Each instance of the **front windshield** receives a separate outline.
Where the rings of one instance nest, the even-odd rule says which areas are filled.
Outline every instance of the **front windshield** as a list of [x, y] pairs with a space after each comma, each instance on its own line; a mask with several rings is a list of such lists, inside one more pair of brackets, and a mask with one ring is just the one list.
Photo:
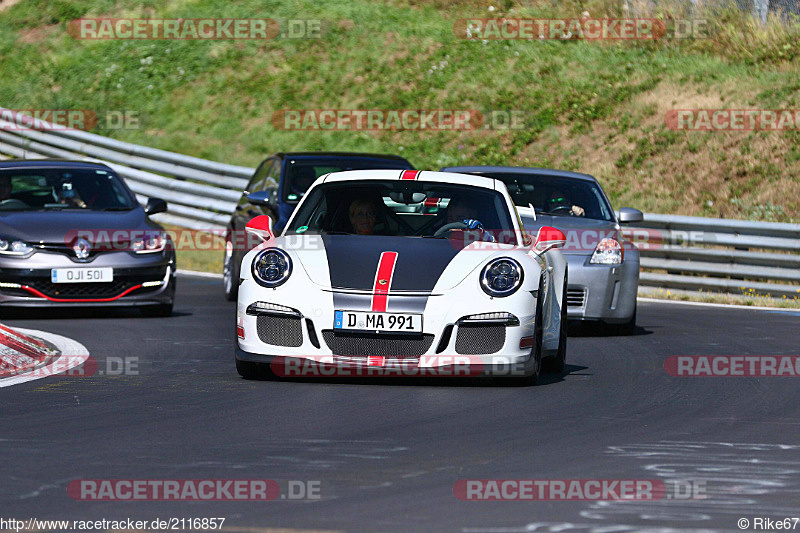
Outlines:
[[298, 210], [286, 230], [286, 235], [312, 233], [396, 236], [427, 238], [450, 238], [454, 232], [471, 231], [483, 240], [514, 244], [516, 238], [508, 209], [502, 195], [496, 191], [483, 188], [434, 182], [395, 181], [332, 182], [316, 187]]
[[537, 214], [578, 217], [608, 221], [614, 220], [611, 208], [597, 184], [588, 180], [522, 173], [480, 172], [476, 174], [495, 178], [505, 182], [515, 206], [533, 207]]
[[391, 159], [360, 158], [351, 156], [344, 158], [299, 158], [287, 160], [283, 189], [283, 200], [292, 203], [299, 202], [307, 190], [319, 176], [331, 173], [352, 170], [387, 169], [407, 170], [412, 168], [406, 161]]
[[51, 168], [21, 168], [0, 170], [0, 211], [49, 210], [77, 209], [88, 210], [130, 210], [138, 205], [117, 176], [110, 171], [97, 169]]

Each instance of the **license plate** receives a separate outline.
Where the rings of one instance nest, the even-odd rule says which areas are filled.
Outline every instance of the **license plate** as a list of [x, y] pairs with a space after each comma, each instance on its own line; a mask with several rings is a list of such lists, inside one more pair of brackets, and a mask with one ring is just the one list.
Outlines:
[[334, 329], [380, 331], [389, 332], [418, 333], [422, 332], [422, 314], [375, 312], [335, 311], [334, 322]]
[[100, 283], [113, 281], [113, 268], [109, 267], [101, 268], [57, 268], [51, 270], [51, 279], [52, 283]]

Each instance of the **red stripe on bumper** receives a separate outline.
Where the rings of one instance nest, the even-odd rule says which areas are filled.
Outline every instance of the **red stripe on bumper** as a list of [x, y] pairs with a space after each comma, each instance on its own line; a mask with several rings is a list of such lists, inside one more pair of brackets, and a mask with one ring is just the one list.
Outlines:
[[108, 298], [90, 299], [92, 298], [84, 299], [63, 299], [50, 297], [35, 289], [26, 285], [22, 286], [22, 289], [26, 290], [39, 297], [47, 299], [48, 301], [59, 302], [111, 302], [123, 297], [129, 293], [142, 287], [142, 285], [138, 284], [126, 290], [120, 294], [114, 297]]

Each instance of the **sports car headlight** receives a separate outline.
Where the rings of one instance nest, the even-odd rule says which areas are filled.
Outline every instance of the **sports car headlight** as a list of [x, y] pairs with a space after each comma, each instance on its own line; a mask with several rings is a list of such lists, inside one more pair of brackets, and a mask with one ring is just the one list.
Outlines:
[[165, 249], [167, 241], [166, 237], [160, 233], [153, 233], [142, 236], [144, 237], [135, 237], [131, 242], [131, 250], [138, 254], [145, 253], [151, 253], [160, 252]]
[[610, 238], [604, 238], [598, 243], [589, 263], [598, 264], [621, 264], [624, 256], [623, 248], [617, 240]]
[[481, 274], [480, 281], [481, 287], [488, 295], [496, 297], [504, 297], [513, 294], [519, 287], [523, 280], [523, 271], [521, 265], [513, 259], [509, 258], [499, 258], [492, 261], [484, 267]]
[[260, 252], [255, 258], [252, 263], [252, 271], [255, 281], [263, 286], [273, 288], [281, 285], [290, 277], [292, 269], [292, 263], [290, 258], [287, 253], [280, 249], [276, 248], [269, 248]]
[[29, 255], [34, 249], [27, 243], [23, 241], [5, 238], [0, 237], [0, 254], [6, 256], [24, 257]]

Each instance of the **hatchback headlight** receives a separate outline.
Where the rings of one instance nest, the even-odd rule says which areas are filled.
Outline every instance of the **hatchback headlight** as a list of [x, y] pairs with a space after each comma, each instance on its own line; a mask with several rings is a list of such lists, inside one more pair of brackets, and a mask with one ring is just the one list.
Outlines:
[[33, 252], [33, 247], [24, 241], [0, 237], [0, 254], [7, 256], [25, 257], [29, 255]]
[[513, 294], [519, 287], [523, 280], [523, 271], [521, 266], [516, 260], [509, 258], [499, 258], [492, 261], [484, 267], [481, 274], [480, 281], [481, 286], [488, 295], [496, 297], [504, 297]]
[[276, 248], [269, 248], [260, 252], [255, 258], [252, 263], [252, 271], [255, 281], [265, 287], [273, 288], [281, 285], [290, 277], [292, 269], [292, 263], [290, 258], [287, 253], [280, 249]]
[[167, 239], [161, 232], [157, 233], [153, 233], [147, 234], [142, 237], [136, 237], [131, 242], [131, 250], [138, 254], [145, 253], [154, 253], [163, 251], [166, 247]]
[[623, 260], [624, 254], [623, 248], [617, 240], [610, 238], [604, 238], [598, 243], [589, 263], [596, 264], [621, 264]]

